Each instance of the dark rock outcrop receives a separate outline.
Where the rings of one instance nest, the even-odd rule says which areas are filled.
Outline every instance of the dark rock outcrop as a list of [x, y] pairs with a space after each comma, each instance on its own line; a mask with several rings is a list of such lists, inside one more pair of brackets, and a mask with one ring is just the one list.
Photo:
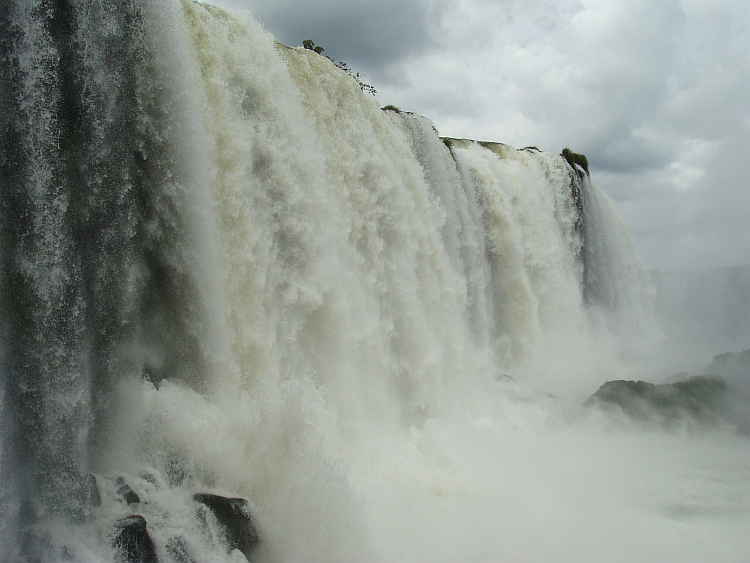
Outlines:
[[580, 174], [581, 176], [583, 171], [587, 176], [589, 172], [587, 157], [583, 154], [575, 153], [568, 148], [564, 148], [561, 154], [574, 170]]
[[116, 493], [121, 496], [125, 502], [129, 505], [136, 504], [140, 503], [140, 498], [137, 493], [135, 493], [125, 481], [123, 477], [117, 477], [116, 483], [119, 487]]
[[214, 515], [219, 523], [225, 530], [227, 541], [231, 549], [237, 549], [249, 560], [253, 551], [259, 545], [259, 536], [251, 517], [247, 500], [240, 498], [229, 498], [214, 494], [206, 493], [195, 493], [194, 500], [208, 508]]
[[84, 482], [86, 486], [86, 492], [87, 490], [86, 499], [87, 503], [92, 507], [97, 507], [101, 506], [102, 502], [100, 493], [95, 475], [88, 473], [84, 478]]
[[598, 404], [605, 407], [617, 406], [631, 418], [642, 420], [660, 420], [668, 425], [681, 419], [687, 418], [701, 423], [714, 424], [728, 418], [731, 414], [726, 383], [721, 379], [701, 376], [670, 384], [654, 384], [643, 381], [609, 381], [604, 384], [587, 400], [587, 404]]
[[114, 543], [118, 556], [118, 562], [125, 563], [158, 563], [158, 559], [153, 541], [148, 533], [146, 521], [144, 517], [139, 515], [132, 515], [121, 519], [117, 522]]

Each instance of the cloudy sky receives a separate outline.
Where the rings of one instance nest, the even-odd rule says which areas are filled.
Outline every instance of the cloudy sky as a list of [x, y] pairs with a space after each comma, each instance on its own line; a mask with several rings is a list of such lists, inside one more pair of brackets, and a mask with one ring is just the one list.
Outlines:
[[248, 9], [278, 41], [295, 47], [308, 38], [325, 48], [325, 54], [367, 75], [366, 80], [378, 89], [377, 101], [430, 117], [442, 135], [497, 141], [520, 147], [532, 145], [555, 153], [566, 147], [587, 155], [595, 180], [607, 191], [630, 226], [642, 255], [650, 267], [665, 270], [685, 270], [750, 264], [750, 2], [739, 0], [322, 0], [211, 0], [213, 4]]

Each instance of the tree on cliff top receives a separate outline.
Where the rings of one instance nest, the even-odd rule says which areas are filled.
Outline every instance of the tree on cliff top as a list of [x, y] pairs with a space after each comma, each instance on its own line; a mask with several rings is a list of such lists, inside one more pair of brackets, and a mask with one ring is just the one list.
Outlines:
[[[363, 92], [366, 92], [374, 96], [378, 93], [373, 86], [364, 82], [363, 79], [365, 75], [353, 71], [345, 62], [340, 61], [336, 64], [331, 57], [325, 56], [340, 69], [344, 71], [355, 80]], [[311, 50], [320, 55], [324, 52], [324, 48], [314, 43], [310, 38], [303, 41], [302, 46], [306, 49]]]

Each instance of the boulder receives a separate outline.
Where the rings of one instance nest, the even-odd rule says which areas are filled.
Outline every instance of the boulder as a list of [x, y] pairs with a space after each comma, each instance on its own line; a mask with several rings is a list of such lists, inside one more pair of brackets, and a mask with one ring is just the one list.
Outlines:
[[259, 543], [259, 536], [252, 520], [247, 501], [241, 498], [231, 498], [209, 493], [195, 493], [194, 500], [208, 508], [216, 518], [219, 524], [224, 528], [227, 541], [231, 549], [237, 549], [249, 560], [252, 552]]
[[117, 494], [122, 497], [125, 502], [129, 505], [136, 504], [140, 503], [140, 498], [137, 493], [135, 493], [125, 481], [123, 477], [118, 477], [115, 484], [119, 485], [117, 492]]
[[147, 524], [145, 518], [139, 515], [131, 515], [119, 520], [115, 526], [116, 531], [113, 543], [118, 555], [118, 561], [125, 563], [158, 563], [158, 559], [153, 541], [149, 535], [147, 529]]

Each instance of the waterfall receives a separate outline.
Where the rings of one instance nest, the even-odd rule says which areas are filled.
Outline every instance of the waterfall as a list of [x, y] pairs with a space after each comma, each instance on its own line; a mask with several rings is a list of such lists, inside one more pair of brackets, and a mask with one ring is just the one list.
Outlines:
[[[441, 138], [425, 117], [380, 109], [350, 77], [313, 51], [280, 46], [248, 16], [185, 0], [163, 3], [150, 0], [42, 2], [15, 0], [0, 7], [3, 88], [1, 185], [2, 461], [0, 536], [7, 559], [111, 561], [118, 557], [112, 530], [130, 514], [143, 516], [160, 561], [235, 561], [211, 516], [196, 517], [195, 493], [209, 492], [247, 499], [261, 538], [258, 557], [273, 560], [377, 560], [383, 548], [370, 523], [375, 509], [365, 500], [386, 471], [414, 472], [425, 454], [410, 450], [410, 440], [439, 421], [480, 421], [494, 427], [515, 392], [535, 405], [551, 391], [594, 389], [572, 375], [603, 364], [614, 370], [619, 357], [654, 338], [653, 289], [623, 221], [590, 175], [557, 155], [493, 143]], [[446, 494], [458, 486], [430, 461], [425, 478]], [[128, 502], [123, 482], [140, 500]]]

